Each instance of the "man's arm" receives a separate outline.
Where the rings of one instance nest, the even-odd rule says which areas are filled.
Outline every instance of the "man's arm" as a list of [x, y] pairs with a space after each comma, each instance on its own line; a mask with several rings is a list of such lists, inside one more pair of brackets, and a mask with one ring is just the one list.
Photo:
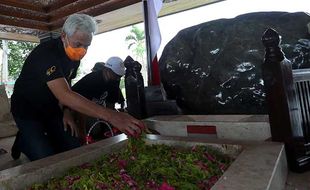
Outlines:
[[75, 92], [71, 90], [68, 84], [64, 78], [59, 78], [46, 82], [49, 88], [62, 105], [67, 106], [76, 111], [80, 112], [89, 116], [102, 119], [110, 123], [121, 131], [131, 135], [136, 135], [141, 133], [141, 129], [144, 129], [144, 124], [140, 121], [127, 114], [123, 113], [115, 112], [117, 111], [110, 110], [98, 105]]

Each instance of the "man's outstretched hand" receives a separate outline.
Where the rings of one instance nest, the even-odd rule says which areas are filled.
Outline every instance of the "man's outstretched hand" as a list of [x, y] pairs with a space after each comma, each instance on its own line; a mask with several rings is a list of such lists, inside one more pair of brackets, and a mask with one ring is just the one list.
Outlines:
[[141, 135], [142, 131], [146, 130], [145, 129], [145, 126], [143, 122], [137, 119], [126, 113], [122, 112], [115, 112], [111, 114], [111, 117], [110, 117], [108, 122], [113, 126], [120, 130], [120, 131], [125, 133], [125, 134], [130, 136], [137, 137]]

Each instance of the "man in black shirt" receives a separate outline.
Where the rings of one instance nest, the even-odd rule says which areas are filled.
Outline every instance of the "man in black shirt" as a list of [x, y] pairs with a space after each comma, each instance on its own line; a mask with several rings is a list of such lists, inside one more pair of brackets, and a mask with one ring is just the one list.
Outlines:
[[[92, 72], [86, 75], [76, 83], [72, 86], [72, 90], [76, 92], [99, 105], [112, 109], [115, 109], [115, 104], [117, 103], [121, 104], [121, 108], [124, 108], [124, 104], [125, 100], [119, 87], [121, 77], [125, 74], [125, 69], [123, 61], [121, 58], [115, 56], [110, 58], [105, 62], [107, 63], [101, 62], [96, 63], [92, 70]], [[82, 120], [79, 122], [85, 131], [86, 132], [91, 132], [90, 134], [97, 139], [101, 139], [105, 138], [102, 131], [109, 131], [108, 127], [104, 123], [98, 122], [98, 118], [87, 117], [80, 115]], [[91, 129], [93, 131], [88, 131]]]
[[75, 84], [72, 86], [72, 90], [102, 106], [107, 107], [111, 109], [115, 109], [115, 103], [120, 103], [123, 109], [125, 99], [119, 87], [121, 77], [125, 74], [125, 68], [123, 62], [121, 58], [115, 56], [108, 59], [106, 63], [100, 62], [96, 63], [91, 73], [86, 75]]
[[77, 93], [71, 90], [70, 85], [71, 81], [76, 75], [81, 60], [86, 53], [87, 49], [91, 42], [96, 29], [96, 23], [92, 17], [84, 14], [73, 14], [67, 18], [64, 24], [62, 33], [60, 38], [41, 43], [33, 50], [27, 58], [24, 64], [20, 75], [15, 84], [13, 94], [11, 98], [11, 110], [19, 131], [12, 149], [12, 155], [15, 159], [19, 157], [19, 151], [23, 152], [30, 160], [35, 160], [80, 146], [79, 140], [77, 137], [77, 128], [75, 124], [71, 113], [71, 109], [90, 116], [104, 120], [128, 135], [139, 135], [144, 127], [143, 123], [127, 114], [113, 111], [98, 105]]

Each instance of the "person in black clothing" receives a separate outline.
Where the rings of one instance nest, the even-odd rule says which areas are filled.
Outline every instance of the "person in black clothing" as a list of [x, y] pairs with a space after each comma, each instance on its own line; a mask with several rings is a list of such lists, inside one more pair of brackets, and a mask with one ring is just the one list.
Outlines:
[[[76, 83], [72, 86], [72, 90], [78, 93], [97, 104], [110, 109], [115, 109], [115, 104], [118, 103], [121, 105], [121, 109], [118, 110], [123, 110], [125, 100], [119, 87], [121, 77], [125, 74], [125, 69], [122, 58], [116, 57], [111, 57], [105, 62], [107, 63], [101, 62], [96, 63], [92, 70], [92, 72], [86, 75]], [[99, 140], [108, 137], [108, 136], [103, 135], [107, 133], [110, 129], [105, 122], [100, 122], [99, 118], [86, 117], [83, 115], [77, 114], [77, 118], [81, 127], [86, 135], [89, 133], [94, 140]]]
[[31, 161], [39, 159], [61, 152], [75, 148], [80, 146], [80, 142], [77, 136], [77, 128], [72, 116], [71, 110], [104, 120], [128, 135], [139, 135], [144, 128], [144, 124], [140, 121], [125, 113], [117, 112], [100, 106], [77, 93], [71, 90], [70, 84], [72, 79], [76, 76], [80, 61], [84, 56], [91, 42], [96, 29], [96, 23], [92, 17], [84, 14], [72, 14], [65, 21], [61, 35], [59, 38], [47, 41], [40, 44], [31, 52], [25, 61], [20, 75], [16, 81], [11, 99], [11, 111], [15, 121], [19, 130], [12, 148], [12, 158], [18, 159], [22, 151]]
[[111, 109], [115, 109], [115, 103], [119, 103], [121, 105], [121, 109], [124, 108], [124, 104], [125, 100], [121, 91], [119, 87], [121, 77], [125, 74], [125, 69], [122, 58], [117, 57], [110, 57], [106, 63], [100, 62], [96, 63], [92, 70], [92, 72], [86, 75], [75, 84], [72, 86], [72, 90], [76, 92], [102, 106], [107, 107]]

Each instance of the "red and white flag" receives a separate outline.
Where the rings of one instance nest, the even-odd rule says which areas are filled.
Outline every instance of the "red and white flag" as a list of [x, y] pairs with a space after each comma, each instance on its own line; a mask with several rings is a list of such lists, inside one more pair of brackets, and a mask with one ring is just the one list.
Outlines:
[[150, 39], [150, 55], [152, 62], [151, 61], [152, 79], [152, 84], [150, 85], [159, 85], [160, 83], [159, 67], [157, 57], [157, 52], [160, 46], [161, 42], [161, 36], [157, 18], [159, 13], [162, 6], [163, 5], [162, 0], [147, 0], [147, 11], [148, 24], [148, 28]]

